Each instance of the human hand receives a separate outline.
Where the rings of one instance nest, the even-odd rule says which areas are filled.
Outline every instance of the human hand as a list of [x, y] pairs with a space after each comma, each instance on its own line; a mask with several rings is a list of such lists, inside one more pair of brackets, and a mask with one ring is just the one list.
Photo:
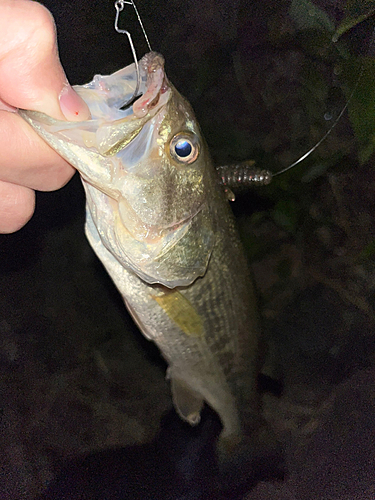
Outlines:
[[58, 57], [54, 22], [48, 10], [38, 3], [28, 0], [0, 0], [0, 196], [0, 233], [10, 233], [18, 230], [30, 219], [34, 211], [35, 201], [35, 190], [49, 191], [58, 189], [68, 182], [75, 170], [47, 145], [16, 112], [16, 108], [35, 110], [45, 113], [57, 119], [84, 120], [89, 117], [89, 109], [69, 85]]

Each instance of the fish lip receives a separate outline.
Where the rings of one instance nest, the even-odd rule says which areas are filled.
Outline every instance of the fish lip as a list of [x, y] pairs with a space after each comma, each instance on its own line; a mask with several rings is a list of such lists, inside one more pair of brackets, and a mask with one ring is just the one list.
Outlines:
[[135, 117], [142, 118], [148, 114], [152, 109], [158, 105], [160, 98], [160, 96], [169, 90], [170, 86], [164, 70], [164, 65], [165, 61], [163, 56], [156, 52], [149, 52], [141, 59], [140, 64], [143, 73], [145, 73], [147, 78], [145, 88], [145, 92], [133, 104], [133, 113]]

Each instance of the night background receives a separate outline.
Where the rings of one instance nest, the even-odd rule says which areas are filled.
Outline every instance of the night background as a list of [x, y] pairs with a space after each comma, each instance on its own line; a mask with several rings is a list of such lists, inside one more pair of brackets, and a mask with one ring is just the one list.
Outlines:
[[[230, 492], [221, 484], [212, 451], [219, 429], [215, 416], [207, 412], [199, 429], [191, 429], [174, 417], [165, 365], [156, 348], [142, 337], [130, 318], [115, 287], [90, 248], [84, 234], [84, 193], [77, 174], [67, 186], [56, 192], [37, 194], [36, 214], [23, 229], [12, 235], [0, 235], [0, 392], [1, 396], [0, 499], [35, 500], [51, 480], [65, 473], [60, 490], [68, 488], [69, 493], [54, 493], [47, 498], [131, 498], [206, 499], [213, 498], [280, 499], [369, 499], [374, 497], [375, 429], [375, 263], [375, 180], [374, 161], [375, 133], [375, 47], [372, 42], [375, 2], [328, 0], [141, 1], [136, 2], [153, 50], [164, 54], [168, 78], [191, 103], [217, 166], [252, 159], [258, 167], [276, 172], [291, 164], [318, 142], [334, 122], [357, 84], [346, 113], [328, 137], [309, 158], [268, 185], [240, 193], [232, 204], [257, 287], [264, 334], [269, 350], [263, 389], [264, 416], [282, 443], [285, 478], [276, 466], [274, 476], [266, 467], [233, 474]], [[71, 84], [86, 84], [96, 73], [109, 74], [133, 62], [127, 38], [114, 31], [115, 8], [111, 0], [44, 1], [56, 20], [60, 57]], [[139, 59], [148, 49], [131, 5], [126, 5], [119, 24], [131, 33]], [[70, 489], [88, 480], [93, 470], [100, 480], [79, 497]], [[73, 460], [100, 451], [82, 464]], [[100, 490], [106, 480], [118, 490]]]

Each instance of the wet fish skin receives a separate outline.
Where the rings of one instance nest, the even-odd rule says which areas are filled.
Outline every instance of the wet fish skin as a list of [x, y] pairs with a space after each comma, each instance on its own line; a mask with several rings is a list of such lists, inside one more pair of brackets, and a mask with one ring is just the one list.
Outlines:
[[[19, 112], [50, 145], [80, 171], [87, 198], [86, 234], [97, 255], [114, 281], [135, 321], [145, 336], [156, 343], [168, 363], [174, 404], [181, 417], [193, 425], [199, 422], [204, 400], [218, 413], [223, 425], [221, 437], [222, 449], [230, 447], [252, 433], [261, 423], [256, 385], [258, 366], [259, 325], [254, 291], [246, 260], [228, 201], [222, 188], [190, 105], [169, 82], [165, 74], [163, 56], [150, 52], [140, 62], [143, 94], [129, 110], [120, 110], [121, 104], [135, 86], [134, 64], [108, 77], [96, 76], [91, 84], [75, 88], [91, 108], [92, 120], [79, 123], [59, 122], [39, 113], [28, 111]], [[198, 157], [191, 164], [177, 160], [170, 150], [173, 139], [181, 133], [190, 138], [198, 149]]]

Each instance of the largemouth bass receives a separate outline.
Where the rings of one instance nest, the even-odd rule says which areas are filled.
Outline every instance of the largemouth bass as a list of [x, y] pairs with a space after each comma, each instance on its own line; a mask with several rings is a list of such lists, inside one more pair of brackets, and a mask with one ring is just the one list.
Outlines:
[[137, 80], [134, 64], [108, 76], [97, 75], [89, 84], [75, 87], [76, 92], [88, 103], [92, 119], [82, 122], [58, 121], [38, 112], [20, 111], [21, 116], [62, 156], [80, 171], [87, 199], [86, 233], [90, 243], [119, 290], [131, 315], [144, 335], [156, 343], [169, 365], [168, 371], [175, 408], [181, 417], [193, 425], [199, 423], [202, 406], [205, 401], [218, 413], [223, 425], [222, 442], [233, 444], [254, 431], [260, 422], [256, 382], [258, 363], [259, 325], [253, 286], [232, 213], [191, 107], [168, 80], [164, 70], [164, 58], [151, 51], [140, 60], [141, 95], [130, 107], [121, 107], [133, 93]]

